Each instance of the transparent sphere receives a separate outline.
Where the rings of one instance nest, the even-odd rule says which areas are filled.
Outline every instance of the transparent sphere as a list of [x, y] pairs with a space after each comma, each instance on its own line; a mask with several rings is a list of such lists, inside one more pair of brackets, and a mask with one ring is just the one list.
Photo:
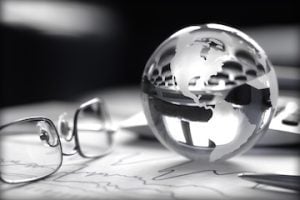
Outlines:
[[263, 49], [252, 39], [240, 31], [230, 27], [216, 24], [207, 24], [199, 26], [193, 26], [182, 29], [172, 35], [157, 48], [146, 64], [142, 78], [142, 92], [143, 106], [148, 123], [158, 140], [168, 148], [190, 159], [205, 159], [211, 161], [224, 160], [244, 152], [253, 146], [267, 129], [275, 111], [278, 95], [278, 86], [275, 72]]

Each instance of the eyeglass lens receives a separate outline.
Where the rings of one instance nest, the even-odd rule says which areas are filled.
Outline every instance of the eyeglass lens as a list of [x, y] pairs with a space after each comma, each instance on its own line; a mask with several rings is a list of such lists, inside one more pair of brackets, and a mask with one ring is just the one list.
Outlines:
[[95, 157], [103, 155], [111, 146], [112, 142], [112, 134], [108, 131], [106, 126], [107, 121], [104, 116], [104, 111], [102, 110], [99, 102], [96, 102], [86, 106], [79, 111], [77, 123], [77, 131], [78, 139], [80, 146], [80, 150], [83, 155], [89, 157]]
[[5, 181], [11, 183], [25, 182], [42, 178], [53, 173], [61, 166], [62, 158], [62, 151], [58, 135], [52, 124], [44, 120], [25, 120], [8, 125], [0, 130], [0, 145], [1, 149], [0, 154], [1, 178]]

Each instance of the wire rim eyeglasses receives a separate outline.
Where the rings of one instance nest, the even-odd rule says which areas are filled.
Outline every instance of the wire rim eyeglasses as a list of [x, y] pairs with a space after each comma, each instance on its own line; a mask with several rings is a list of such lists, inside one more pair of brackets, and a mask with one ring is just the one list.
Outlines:
[[[113, 133], [115, 132], [111, 127], [111, 121], [103, 101], [97, 98], [95, 98], [82, 104], [76, 110], [72, 121], [65, 120], [65, 113], [59, 117], [58, 130], [51, 120], [45, 117], [31, 117], [14, 121], [4, 125], [0, 126], [0, 168], [0, 180], [6, 183], [21, 183], [39, 180], [54, 174], [61, 166], [63, 161], [63, 156], [73, 155], [77, 153], [84, 158], [97, 158], [102, 157], [111, 152], [113, 144]], [[63, 143], [73, 143], [73, 152], [69, 153], [63, 152], [64, 148]]]

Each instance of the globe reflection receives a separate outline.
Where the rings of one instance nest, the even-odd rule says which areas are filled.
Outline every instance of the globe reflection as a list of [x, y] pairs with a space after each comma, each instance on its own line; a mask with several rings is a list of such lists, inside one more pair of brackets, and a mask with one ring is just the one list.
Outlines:
[[172, 35], [159, 46], [147, 62], [142, 79], [142, 93], [144, 111], [151, 129], [161, 143], [180, 154], [191, 159], [207, 159], [211, 161], [228, 159], [251, 148], [267, 129], [275, 110], [278, 96], [278, 89], [276, 76], [274, 70], [265, 53], [257, 43], [240, 31], [226, 26], [215, 24], [208, 24], [204, 25], [188, 27], [181, 30]]

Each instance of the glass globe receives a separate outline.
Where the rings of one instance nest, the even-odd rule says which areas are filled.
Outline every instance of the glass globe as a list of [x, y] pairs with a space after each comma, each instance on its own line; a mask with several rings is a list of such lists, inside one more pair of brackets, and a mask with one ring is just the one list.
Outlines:
[[263, 49], [250, 37], [238, 30], [227, 26], [216, 24], [206, 24], [199, 26], [191, 26], [178, 31], [165, 40], [154, 52], [146, 64], [142, 78], [142, 96], [144, 112], [151, 129], [158, 140], [168, 148], [190, 159], [205, 159], [211, 161], [226, 160], [251, 148], [267, 129], [275, 111], [278, 95], [278, 86], [275, 72]]

